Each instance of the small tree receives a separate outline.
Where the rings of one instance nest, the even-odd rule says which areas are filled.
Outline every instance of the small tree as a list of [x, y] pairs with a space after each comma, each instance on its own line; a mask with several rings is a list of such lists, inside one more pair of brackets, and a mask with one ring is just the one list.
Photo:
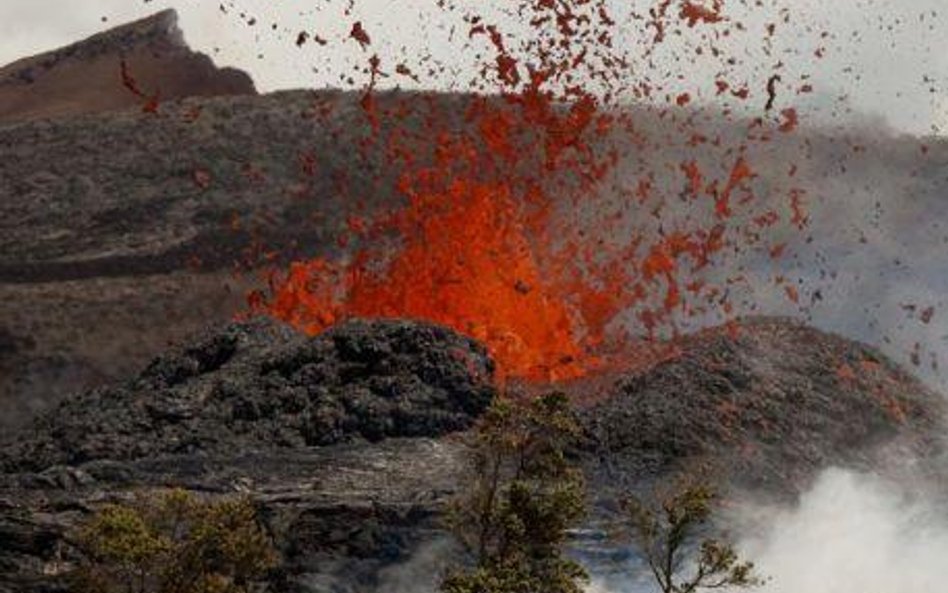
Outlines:
[[451, 571], [443, 581], [440, 589], [445, 593], [580, 593], [586, 576], [582, 568], [563, 554], [568, 529], [582, 517], [585, 511], [584, 484], [581, 475], [567, 460], [565, 450], [580, 432], [566, 396], [554, 393], [526, 403], [503, 400], [496, 402], [486, 414], [476, 434], [470, 478], [450, 515], [450, 524], [458, 538], [473, 556], [475, 564], [472, 568]]
[[267, 535], [257, 522], [253, 506], [248, 499], [226, 499], [205, 502], [182, 490], [175, 490], [160, 495], [142, 496], [132, 505], [108, 505], [99, 511], [81, 528], [77, 539], [86, 559], [74, 575], [75, 590], [82, 593], [247, 593], [254, 580], [264, 575], [276, 562], [276, 554]]
[[[703, 589], [746, 588], [757, 586], [762, 582], [754, 573], [754, 563], [741, 561], [730, 543], [708, 536], [709, 523], [717, 494], [706, 482], [682, 482], [669, 494], [657, 496], [654, 504], [647, 504], [635, 496], [629, 496], [624, 505], [632, 535], [647, 563], [662, 593], [692, 593]], [[691, 573], [683, 575], [690, 567]]]

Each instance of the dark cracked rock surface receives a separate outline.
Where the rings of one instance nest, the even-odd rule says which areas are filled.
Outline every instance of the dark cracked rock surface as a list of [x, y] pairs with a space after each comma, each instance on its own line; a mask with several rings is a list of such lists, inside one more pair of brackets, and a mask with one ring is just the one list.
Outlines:
[[156, 359], [135, 379], [120, 386], [89, 391], [72, 397], [2, 448], [0, 482], [0, 591], [60, 591], [64, 576], [77, 559], [69, 537], [78, 521], [104, 502], [126, 500], [133, 492], [174, 486], [209, 495], [249, 493], [275, 539], [284, 562], [273, 584], [277, 590], [376, 591], [387, 567], [406, 561], [416, 549], [438, 538], [440, 509], [456, 488], [464, 457], [464, 445], [447, 435], [470, 427], [494, 397], [493, 364], [481, 345], [438, 326], [405, 321], [350, 322], [316, 337], [307, 337], [273, 321], [259, 320], [226, 326]]
[[913, 458], [930, 459], [942, 454], [941, 433], [946, 411], [944, 398], [901, 369], [877, 349], [782, 318], [750, 318], [730, 327], [712, 328], [684, 338], [671, 358], [643, 372], [618, 380], [608, 397], [581, 412], [593, 443], [602, 453], [596, 469], [617, 486], [636, 487], [624, 479], [663, 474], [686, 462], [707, 463], [733, 486], [778, 494], [793, 494], [802, 490], [818, 469], [834, 465], [869, 468], [878, 467], [884, 451], [896, 448]]
[[[398, 203], [386, 182], [376, 189], [382, 156], [373, 154], [371, 167], [355, 163], [356, 141], [369, 133], [355, 93], [298, 91], [270, 95], [187, 99], [184, 105], [166, 104], [161, 118], [144, 115], [137, 109], [52, 120], [0, 123], [0, 281], [0, 330], [9, 337], [0, 348], [0, 432], [21, 427], [56, 404], [66, 393], [129, 378], [156, 355], [210, 323], [225, 323], [246, 308], [246, 294], [261, 287], [263, 252], [279, 254], [281, 261], [336, 256], [338, 237], [358, 208], [345, 189], [365, 194], [369, 209]], [[303, 116], [317, 105], [333, 108], [329, 123]], [[202, 114], [192, 122], [182, 116], [193, 108]], [[212, 178], [205, 188], [194, 179], [199, 173]], [[387, 101], [408, 100], [412, 94], [393, 94]]]
[[65, 577], [79, 558], [69, 539], [79, 521], [104, 503], [129, 501], [136, 492], [163, 489], [173, 485], [208, 496], [250, 494], [261, 519], [273, 537], [283, 563], [269, 591], [328, 591], [349, 592], [381, 590], [387, 573], [444, 536], [439, 519], [446, 501], [457, 490], [457, 479], [464, 462], [464, 446], [449, 439], [414, 438], [344, 444], [306, 449], [223, 455], [172, 455], [126, 461], [101, 460], [76, 466], [54, 466], [37, 473], [6, 474], [0, 478], [0, 593], [67, 591]]
[[[0, 480], [0, 591], [61, 592], [62, 579], [78, 558], [69, 536], [82, 519], [104, 502], [128, 499], [135, 492], [176, 486], [211, 496], [241, 492], [252, 497], [281, 554], [284, 565], [270, 584], [273, 591], [379, 592], [396, 590], [408, 575], [433, 583], [452, 548], [442, 529], [442, 513], [459, 486], [467, 458], [466, 432], [493, 397], [490, 360], [477, 343], [439, 327], [406, 321], [352, 322], [317, 337], [305, 337], [271, 321], [228, 325], [156, 359], [139, 377], [122, 386], [77, 394], [2, 449]], [[649, 369], [621, 378], [595, 402], [579, 411], [588, 439], [574, 452], [588, 479], [594, 509], [574, 544], [589, 562], [614, 563], [616, 550], [604, 538], [617, 495], [644, 486], [693, 460], [711, 461], [729, 483], [791, 498], [826, 466], [877, 467], [879, 451], [895, 447], [923, 459], [939, 459], [938, 430], [944, 413], [942, 400], [871, 348], [782, 319], [758, 319], [741, 322], [736, 333], [722, 327], [680, 339], [676, 355]]]
[[138, 377], [121, 386], [95, 389], [68, 400], [37, 423], [32, 435], [21, 439], [0, 455], [6, 470], [36, 470], [59, 464], [74, 465], [103, 459], [126, 460], [169, 454], [213, 453], [321, 446], [356, 440], [378, 441], [388, 437], [433, 437], [468, 428], [493, 399], [493, 364], [482, 345], [438, 326], [401, 321], [349, 322], [316, 337], [308, 337], [274, 321], [258, 320], [229, 326], [154, 360]]

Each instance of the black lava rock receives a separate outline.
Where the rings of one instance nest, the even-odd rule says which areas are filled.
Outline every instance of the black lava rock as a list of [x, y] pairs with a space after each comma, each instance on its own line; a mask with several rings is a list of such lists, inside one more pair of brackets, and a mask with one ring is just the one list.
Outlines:
[[945, 399], [899, 368], [873, 348], [778, 317], [744, 319], [732, 334], [727, 328], [713, 328], [681, 339], [677, 355], [642, 372], [631, 374], [616, 383], [605, 398], [581, 413], [594, 450], [611, 483], [624, 477], [623, 489], [692, 464], [709, 466], [725, 483], [783, 494], [797, 494], [820, 469], [833, 465], [880, 468], [879, 453], [884, 446], [898, 446], [917, 459], [931, 458], [943, 449], [939, 435], [945, 407]]
[[327, 445], [361, 440], [376, 441], [391, 437], [435, 437], [468, 428], [493, 399], [493, 364], [482, 345], [439, 326], [405, 321], [353, 321], [311, 338], [275, 322], [261, 320], [230, 325], [170, 354], [157, 358], [141, 375], [122, 386], [89, 391], [67, 401], [40, 420], [33, 430], [21, 436], [0, 453], [5, 471], [40, 471], [54, 465], [76, 465], [96, 460], [133, 460], [165, 454], [228, 453]]

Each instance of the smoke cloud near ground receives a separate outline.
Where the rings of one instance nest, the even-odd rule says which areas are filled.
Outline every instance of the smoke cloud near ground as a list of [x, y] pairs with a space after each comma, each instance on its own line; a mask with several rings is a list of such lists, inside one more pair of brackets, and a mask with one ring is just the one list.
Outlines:
[[[743, 558], [754, 561], [760, 575], [766, 578], [765, 585], [751, 590], [760, 593], [937, 593], [948, 588], [948, 519], [943, 502], [937, 501], [925, 481], [886, 478], [878, 474], [833, 468], [824, 471], [793, 506], [740, 505], [730, 509], [728, 520], [735, 528], [731, 533]], [[659, 590], [643, 566], [619, 577], [605, 574], [590, 566], [592, 577], [586, 593], [653, 593]]]
[[746, 556], [755, 560], [761, 573], [770, 578], [760, 593], [932, 593], [945, 590], [948, 583], [948, 520], [941, 507], [922, 493], [925, 489], [903, 481], [896, 482], [875, 475], [831, 468], [823, 473], [792, 509], [766, 508], [744, 509], [768, 524], [762, 532], [744, 537], [740, 545]]
[[[743, 504], [731, 509], [728, 519], [736, 527], [733, 533], [742, 557], [754, 561], [766, 584], [753, 590], [759, 593], [935, 593], [946, 590], [948, 572], [948, 513], [923, 480], [893, 479], [876, 474], [837, 468], [826, 469], [793, 506]], [[420, 593], [437, 591], [437, 581], [458, 550], [445, 537], [422, 549], [411, 560], [382, 572], [383, 590], [393, 593]], [[643, 564], [631, 560], [625, 572], [587, 565], [591, 578], [585, 589], [587, 593], [651, 593], [659, 591]]]
[[409, 560], [382, 570], [379, 576], [379, 591], [386, 593], [419, 593], [436, 592], [441, 578], [449, 568], [453, 559], [460, 553], [458, 545], [449, 537], [441, 537], [421, 546]]

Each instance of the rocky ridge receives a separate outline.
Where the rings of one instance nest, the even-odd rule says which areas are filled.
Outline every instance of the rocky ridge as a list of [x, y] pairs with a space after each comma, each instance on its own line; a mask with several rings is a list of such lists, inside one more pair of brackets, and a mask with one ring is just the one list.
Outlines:
[[868, 469], [882, 466], [881, 452], [899, 448], [900, 458], [932, 459], [940, 455], [946, 408], [945, 400], [874, 348], [784, 318], [746, 318], [732, 325], [709, 329], [678, 340], [675, 356], [643, 372], [629, 375], [616, 382], [607, 397], [582, 412], [588, 432], [603, 452], [601, 471], [623, 468], [612, 476], [634, 478], [621, 487], [633, 487], [642, 476], [667, 474], [684, 460], [707, 462], [734, 487], [790, 496], [804, 488], [817, 469], [835, 465]]
[[208, 454], [322, 446], [357, 440], [372, 442], [394, 437], [433, 437], [469, 428], [493, 398], [493, 364], [480, 344], [439, 327], [395, 321], [351, 322], [311, 339], [275, 322], [260, 320], [228, 326], [153, 361], [136, 379], [124, 385], [91, 390], [66, 401], [35, 425], [33, 432], [0, 454], [6, 470], [38, 470], [59, 465], [74, 466], [101, 460], [125, 461], [167, 455]]
[[236, 69], [216, 67], [208, 56], [189, 49], [177, 24], [177, 15], [174, 10], [167, 10], [144, 19], [117, 27], [63, 48], [19, 60], [0, 69], [0, 122], [71, 116], [108, 111], [142, 105], [146, 97], [138, 97], [123, 84], [122, 61], [126, 63], [126, 72], [135, 82], [140, 92], [158, 100], [176, 100], [184, 97], [255, 94], [254, 84], [248, 75]]
[[[3, 447], [0, 461], [0, 591], [61, 591], [62, 578], [77, 559], [68, 534], [83, 517], [105, 502], [125, 499], [135, 492], [176, 486], [213, 496], [238, 492], [252, 496], [285, 561], [270, 583], [278, 591], [387, 591], [405, 563], [428, 562], [422, 573], [433, 583], [450, 547], [438, 519], [457, 487], [467, 459], [464, 432], [493, 398], [492, 363], [479, 345], [446, 329], [407, 321], [353, 322], [311, 339], [271, 322], [254, 321], [212, 331], [160, 358], [127, 384], [75, 395]], [[712, 464], [729, 485], [792, 498], [822, 467], [876, 467], [880, 450], [894, 448], [925, 461], [939, 459], [944, 401], [871, 348], [781, 319], [756, 319], [682, 338], [676, 356], [620, 380], [595, 402], [577, 411], [587, 436], [573, 454], [587, 475], [594, 509], [588, 530], [573, 543], [594, 562], [616, 560], [594, 531], [612, 514], [617, 495], [696, 462]]]

